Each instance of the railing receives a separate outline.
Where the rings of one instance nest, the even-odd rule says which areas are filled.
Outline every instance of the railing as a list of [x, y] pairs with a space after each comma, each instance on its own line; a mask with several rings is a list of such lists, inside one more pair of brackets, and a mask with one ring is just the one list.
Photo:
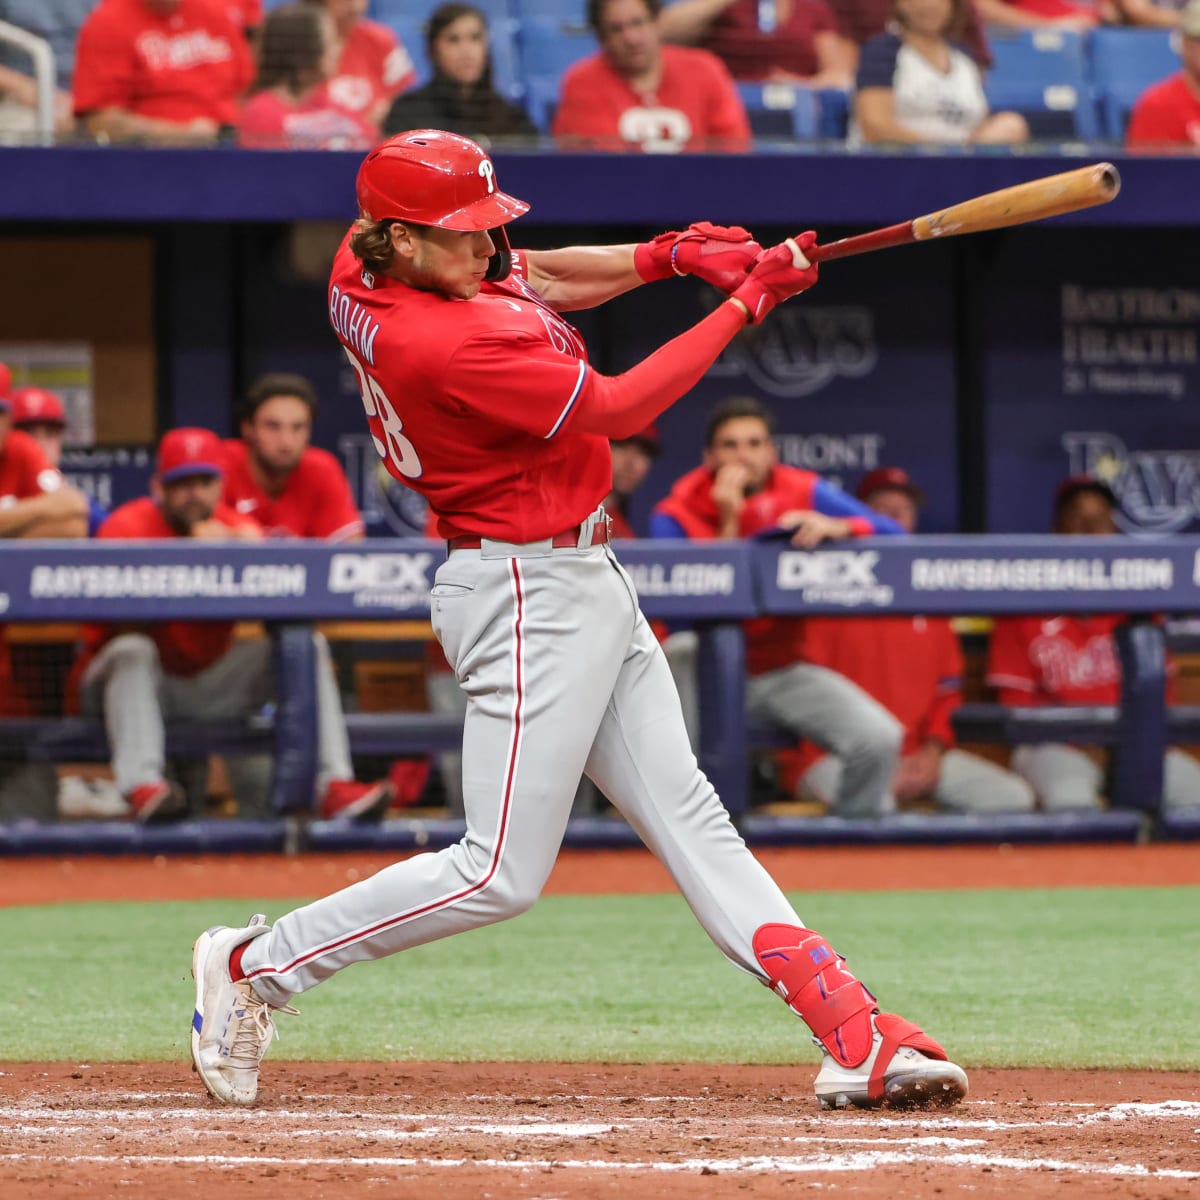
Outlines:
[[0, 21], [0, 41], [28, 54], [32, 60], [36, 90], [36, 130], [38, 143], [45, 146], [53, 145], [54, 139], [55, 115], [55, 61], [52, 49], [48, 42], [14, 25]]

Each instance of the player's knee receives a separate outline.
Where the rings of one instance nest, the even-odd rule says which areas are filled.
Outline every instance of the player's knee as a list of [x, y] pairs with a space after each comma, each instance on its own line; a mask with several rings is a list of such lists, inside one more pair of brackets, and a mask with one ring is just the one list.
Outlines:
[[1029, 813], [1036, 807], [1036, 797], [1033, 789], [1027, 781], [1011, 772], [999, 779], [991, 790], [994, 798], [993, 810], [997, 812], [1010, 813]]
[[145, 634], [135, 633], [126, 633], [116, 637], [104, 648], [110, 671], [120, 669], [144, 669], [156, 673], [160, 664], [159, 652], [153, 640]]
[[848, 743], [841, 757], [846, 758], [856, 757], [873, 759], [894, 758], [899, 755], [903, 741], [904, 731], [902, 725], [883, 708], [864, 709], [860, 718], [854, 721], [848, 734]]

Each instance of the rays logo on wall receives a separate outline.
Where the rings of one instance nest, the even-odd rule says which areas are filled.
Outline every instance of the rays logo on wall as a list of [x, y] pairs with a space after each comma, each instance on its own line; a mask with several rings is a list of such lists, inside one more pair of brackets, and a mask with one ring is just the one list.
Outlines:
[[873, 313], [866, 307], [849, 306], [777, 308], [768, 323], [748, 329], [727, 348], [708, 373], [711, 378], [747, 378], [769, 395], [788, 398], [808, 396], [824, 389], [839, 378], [856, 379], [869, 375], [877, 364], [878, 354]]
[[1121, 508], [1115, 515], [1118, 526], [1126, 532], [1164, 533], [1181, 531], [1200, 519], [1200, 450], [1130, 450], [1122, 439], [1107, 431], [1067, 432], [1062, 437], [1062, 445], [1069, 461], [1069, 474], [1089, 475], [1108, 483], [1120, 502]]

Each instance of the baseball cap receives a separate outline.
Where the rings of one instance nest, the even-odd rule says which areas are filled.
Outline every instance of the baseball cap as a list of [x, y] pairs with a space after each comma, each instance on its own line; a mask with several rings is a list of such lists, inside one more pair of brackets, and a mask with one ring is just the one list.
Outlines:
[[1185, 36], [1200, 39], [1200, 0], [1191, 0], [1183, 9], [1181, 19], [1181, 31]]
[[49, 424], [65, 426], [66, 422], [63, 404], [58, 395], [46, 389], [30, 386], [13, 389], [9, 397], [12, 411], [13, 424], [18, 427], [30, 424]]
[[160, 480], [166, 482], [190, 476], [203, 475], [222, 476], [224, 472], [223, 463], [224, 453], [221, 440], [212, 430], [196, 427], [183, 427], [168, 431], [159, 442], [157, 461], [157, 474]]
[[1119, 502], [1112, 488], [1102, 480], [1088, 475], [1074, 475], [1063, 480], [1056, 488], [1054, 496], [1053, 511], [1057, 518], [1063, 507], [1081, 491], [1090, 490], [1102, 495], [1112, 509], [1119, 507]]
[[10, 394], [11, 392], [11, 371], [4, 363], [0, 362], [0, 411], [7, 411], [11, 406]]
[[661, 452], [662, 448], [656, 424], [652, 422], [636, 433], [624, 438], [613, 439], [616, 443], [625, 442], [634, 443], [638, 445], [648, 454], [653, 457], [657, 457]]
[[864, 501], [875, 492], [886, 490], [897, 490], [907, 493], [918, 506], [924, 502], [924, 494], [913, 482], [907, 471], [900, 467], [891, 466], [878, 468], [867, 473], [860, 482], [856, 491], [857, 498]]

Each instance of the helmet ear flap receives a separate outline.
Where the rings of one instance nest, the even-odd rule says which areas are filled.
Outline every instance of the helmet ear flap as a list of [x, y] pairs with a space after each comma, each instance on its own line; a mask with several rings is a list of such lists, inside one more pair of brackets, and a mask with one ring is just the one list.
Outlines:
[[495, 247], [495, 253], [490, 257], [488, 269], [485, 276], [486, 281], [499, 281], [508, 277], [512, 266], [511, 247], [507, 233], [503, 225], [488, 231]]

